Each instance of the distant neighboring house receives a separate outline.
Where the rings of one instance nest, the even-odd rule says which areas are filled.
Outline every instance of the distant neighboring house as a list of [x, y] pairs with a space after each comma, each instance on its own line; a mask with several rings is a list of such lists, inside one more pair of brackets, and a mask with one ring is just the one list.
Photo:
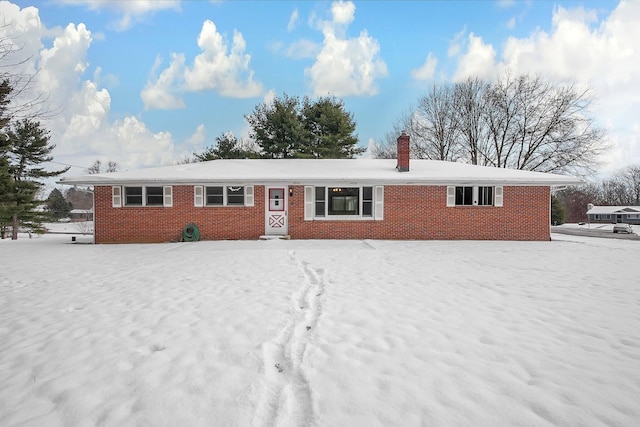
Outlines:
[[70, 211], [69, 216], [72, 222], [89, 221], [93, 221], [93, 209], [74, 209]]
[[589, 204], [587, 214], [590, 223], [617, 223], [640, 224], [640, 206], [596, 206], [590, 205]]
[[550, 197], [552, 188], [582, 183], [578, 178], [553, 174], [438, 161], [409, 159], [409, 136], [403, 133], [398, 139], [398, 159], [263, 159], [217, 160], [123, 172], [106, 173], [64, 178], [59, 183], [88, 185], [94, 187], [95, 243], [116, 243], [180, 241], [187, 224], [195, 224], [203, 240], [257, 239], [263, 236], [286, 236], [293, 239], [410, 239], [550, 240]]

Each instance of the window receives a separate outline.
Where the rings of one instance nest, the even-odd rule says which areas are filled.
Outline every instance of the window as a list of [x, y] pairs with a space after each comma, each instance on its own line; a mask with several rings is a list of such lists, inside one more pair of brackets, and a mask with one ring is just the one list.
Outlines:
[[494, 204], [493, 201], [493, 187], [478, 187], [478, 205], [487, 206], [491, 206]]
[[163, 187], [146, 187], [146, 201], [145, 206], [163, 206]]
[[325, 187], [315, 187], [315, 217], [325, 217]]
[[[172, 207], [172, 186], [129, 186], [124, 188], [124, 206], [159, 206]], [[120, 191], [120, 187], [112, 187], [112, 198], [114, 207], [119, 207]]]
[[207, 186], [203, 188], [202, 186], [194, 186], [194, 206], [202, 206], [202, 193], [204, 190], [204, 202], [206, 206], [253, 206], [253, 186]]
[[332, 187], [328, 189], [328, 197], [329, 205], [327, 211], [328, 215], [359, 215], [359, 188], [352, 188]]
[[503, 200], [503, 187], [499, 186], [447, 186], [447, 206], [502, 206]]
[[473, 205], [473, 187], [455, 187], [455, 205]]
[[214, 187], [206, 187], [205, 192], [206, 190], [206, 206], [214, 206], [218, 205], [220, 206], [224, 205], [224, 187], [220, 186]]
[[363, 187], [362, 196], [362, 217], [373, 217], [373, 187]]
[[244, 206], [244, 187], [240, 187], [226, 186], [227, 196], [227, 205]]
[[595, 214], [595, 220], [609, 220], [611, 219], [611, 215], [609, 214]]
[[316, 187], [305, 187], [305, 219], [310, 220], [317, 218], [374, 218], [374, 205], [375, 207], [375, 219], [383, 219], [383, 187], [376, 187], [376, 195], [374, 201], [374, 187], [332, 187], [318, 186]]
[[143, 187], [124, 187], [125, 199], [125, 206], [143, 206]]

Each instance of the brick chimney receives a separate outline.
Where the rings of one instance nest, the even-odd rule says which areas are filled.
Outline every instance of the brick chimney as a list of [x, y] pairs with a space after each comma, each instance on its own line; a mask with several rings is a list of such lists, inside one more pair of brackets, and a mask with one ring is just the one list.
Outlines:
[[397, 140], [397, 165], [396, 169], [400, 172], [405, 172], [409, 171], [410, 136], [403, 131]]

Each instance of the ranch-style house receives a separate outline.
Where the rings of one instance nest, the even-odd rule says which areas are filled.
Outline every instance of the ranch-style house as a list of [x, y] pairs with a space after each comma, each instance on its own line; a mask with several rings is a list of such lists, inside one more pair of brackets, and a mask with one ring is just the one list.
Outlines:
[[281, 236], [293, 239], [401, 239], [550, 240], [550, 196], [553, 188], [581, 183], [576, 177], [440, 161], [409, 160], [409, 136], [403, 133], [398, 139], [398, 159], [264, 159], [218, 160], [130, 171], [67, 177], [60, 180], [61, 184], [94, 186], [94, 243], [129, 243], [181, 241], [186, 225], [195, 224], [201, 240], [257, 239], [263, 236]]

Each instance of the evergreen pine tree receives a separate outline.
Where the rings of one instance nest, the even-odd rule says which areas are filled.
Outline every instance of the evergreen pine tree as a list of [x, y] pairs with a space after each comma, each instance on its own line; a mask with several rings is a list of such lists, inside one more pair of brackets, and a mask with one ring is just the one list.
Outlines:
[[18, 231], [21, 226], [29, 231], [43, 232], [42, 223], [48, 219], [47, 213], [39, 208], [41, 202], [36, 197], [43, 184], [39, 180], [51, 177], [57, 176], [67, 171], [69, 167], [58, 171], [47, 171], [39, 165], [52, 159], [50, 153], [55, 147], [50, 141], [50, 132], [42, 128], [39, 122], [28, 119], [24, 119], [12, 124], [5, 134], [7, 148], [5, 157], [8, 161], [8, 168], [11, 178], [9, 191], [2, 198], [3, 209], [10, 218], [12, 227], [12, 239], [17, 239]]
[[354, 135], [355, 125], [352, 114], [345, 111], [343, 102], [331, 97], [322, 97], [315, 101], [305, 98], [302, 102], [296, 97], [290, 97], [285, 94], [282, 98], [276, 97], [271, 104], [263, 103], [256, 106], [252, 114], [245, 116], [252, 129], [251, 135], [262, 150], [262, 156], [266, 158], [351, 158], [365, 150], [357, 147], [357, 135]]
[[560, 225], [564, 224], [565, 220], [565, 210], [560, 201], [555, 195], [551, 195], [551, 225]]
[[57, 189], [53, 189], [49, 195], [46, 201], [46, 209], [51, 213], [51, 217], [53, 220], [57, 220], [68, 217], [72, 209], [72, 205], [66, 200], [61, 192]]

